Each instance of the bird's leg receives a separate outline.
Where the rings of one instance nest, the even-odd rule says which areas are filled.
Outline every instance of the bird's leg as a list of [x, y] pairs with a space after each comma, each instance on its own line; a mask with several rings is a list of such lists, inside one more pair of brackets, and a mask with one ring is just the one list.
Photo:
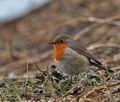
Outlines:
[[73, 76], [70, 76], [70, 81], [72, 81]]
[[70, 85], [71, 87], [71, 85], [73, 81], [73, 76], [70, 76], [68, 79], [68, 81], [66, 85], [67, 89]]
[[77, 83], [79, 79], [79, 75], [74, 75], [73, 77], [72, 75], [71, 82], [74, 82], [75, 85]]
[[79, 75], [79, 74], [75, 76], [75, 84], [80, 80]]

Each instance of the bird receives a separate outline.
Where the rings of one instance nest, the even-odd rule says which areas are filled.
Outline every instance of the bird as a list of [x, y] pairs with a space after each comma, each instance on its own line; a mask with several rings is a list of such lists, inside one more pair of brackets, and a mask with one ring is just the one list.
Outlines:
[[56, 36], [55, 36], [50, 43], [51, 44], [53, 45], [53, 52], [52, 56], [55, 63], [57, 69], [67, 75], [71, 76], [78, 75], [83, 72], [89, 72], [90, 68], [90, 66], [94, 66], [99, 68], [103, 70], [106, 70], [106, 68], [96, 57], [83, 46], [78, 42], [73, 39], [70, 35], [64, 34], [60, 34]]

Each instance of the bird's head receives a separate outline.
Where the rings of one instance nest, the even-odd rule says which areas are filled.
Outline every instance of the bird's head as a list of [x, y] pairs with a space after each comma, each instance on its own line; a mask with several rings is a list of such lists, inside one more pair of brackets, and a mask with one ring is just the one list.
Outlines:
[[68, 47], [68, 46], [72, 41], [73, 43], [73, 40], [71, 36], [64, 34], [60, 34], [56, 36], [51, 40], [53, 41], [49, 43], [54, 45], [54, 48], [61, 47], [59, 48], [64, 48]]
[[54, 45], [54, 49], [53, 56], [54, 57], [57, 59], [60, 59], [64, 52], [64, 49], [68, 47], [69, 47], [70, 40], [71, 42], [72, 40], [71, 36], [63, 34], [60, 34], [58, 35], [51, 40], [53, 41], [49, 43]]

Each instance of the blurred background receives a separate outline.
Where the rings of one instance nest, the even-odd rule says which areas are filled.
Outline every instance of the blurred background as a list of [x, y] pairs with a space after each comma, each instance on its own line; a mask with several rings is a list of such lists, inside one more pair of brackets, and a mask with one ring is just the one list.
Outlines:
[[[34, 63], [38, 65], [40, 68], [44, 69], [48, 64], [51, 59], [51, 48], [52, 48], [48, 43], [53, 36], [64, 33], [71, 35], [77, 40], [87, 47], [92, 45], [95, 44], [105, 43], [120, 44], [120, 0], [24, 0], [24, 2], [19, 0], [1, 0], [0, 3], [0, 78], [3, 78], [8, 76], [12, 74], [11, 73], [17, 76], [23, 76], [26, 74], [27, 68], [27, 63]], [[29, 72], [34, 73], [37, 69], [32, 66], [29, 64]], [[105, 57], [106, 59], [109, 57]]]

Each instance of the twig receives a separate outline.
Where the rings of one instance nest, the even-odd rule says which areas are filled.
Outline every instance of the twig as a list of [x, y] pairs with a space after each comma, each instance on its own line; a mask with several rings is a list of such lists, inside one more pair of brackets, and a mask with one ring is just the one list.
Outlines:
[[77, 89], [82, 88], [81, 85], [81, 83], [79, 83], [75, 85], [63, 95], [62, 96], [61, 98], [65, 97], [71, 93], [75, 88], [79, 88]]
[[41, 72], [42, 72], [44, 77], [48, 75], [48, 74], [41, 70], [38, 66], [38, 65], [33, 63], [34, 66]]
[[92, 50], [102, 47], [108, 47], [119, 48], [120, 50], [120, 46], [116, 44], [106, 43], [108, 44], [96, 44], [92, 45], [87, 48], [88, 50]]
[[91, 17], [86, 18], [88, 19], [84, 18], [80, 20], [86, 21], [95, 22], [95, 23], [87, 27], [78, 33], [77, 34], [74, 38], [76, 40], [80, 38], [78, 37], [85, 35], [83, 34], [88, 34], [86, 33], [97, 27], [98, 26], [100, 26], [102, 24], [107, 24], [105, 23], [110, 24], [111, 24], [115, 25], [120, 26], [120, 22], [116, 21], [113, 20], [120, 18], [120, 15], [116, 15], [118, 16], [114, 16], [103, 19]]
[[82, 36], [90, 31], [95, 28], [101, 25], [97, 23], [95, 23], [85, 28], [78, 33], [77, 34], [74, 38], [75, 40], [79, 39], [80, 36]]
[[112, 94], [108, 86], [109, 82], [107, 83], [106, 84], [104, 80], [104, 83], [106, 90], [108, 94], [109, 99], [111, 99], [112, 95]]
[[[118, 82], [113, 82], [108, 84], [108, 87], [112, 87], [115, 86], [120, 85], [120, 81], [116, 81]], [[108, 82], [107, 81], [107, 83], [108, 83]]]
[[116, 72], [113, 74], [113, 76], [119, 74], [120, 74], [120, 70]]
[[118, 86], [112, 89], [112, 93], [114, 94], [119, 92], [120, 94], [120, 86]]
[[111, 24], [115, 25], [120, 26], [120, 22], [116, 21], [113, 21], [120, 18], [120, 15], [115, 15], [117, 16], [114, 16], [102, 19], [100, 18], [90, 17], [89, 16], [87, 20], [85, 19], [84, 18], [84, 22], [85, 20], [88, 21], [89, 21], [102, 24]]
[[[16, 72], [20, 74], [21, 72], [23, 75], [23, 71], [26, 70], [22, 68], [25, 67], [26, 69], [26, 62], [27, 58], [23, 58], [23, 59], [16, 61], [10, 63], [3, 66], [1, 66], [0, 70], [1, 68], [0, 73], [0, 75], [2, 75], [6, 72], [13, 71], [15, 71], [13, 72], [18, 71]], [[31, 57], [30, 63], [37, 63], [42, 60], [48, 57], [51, 53], [51, 51], [47, 52], [47, 53], [40, 56], [40, 54], [39, 54], [32, 56]]]
[[88, 97], [92, 94], [95, 93], [96, 90], [97, 92], [107, 88], [104, 86], [106, 85], [101, 85], [103, 86], [98, 86], [93, 88], [93, 89], [83, 96], [83, 97], [87, 98]]
[[110, 18], [104, 19], [92, 17], [89, 17], [88, 20], [89, 21], [98, 23], [103, 24], [110, 24], [118, 26], [120, 26], [120, 22], [116, 21], [112, 21], [115, 19], [108, 19]]
[[78, 101], [81, 102], [97, 102], [93, 100], [94, 99], [86, 98], [82, 98]]
[[[26, 66], [27, 70], [27, 78], [25, 80], [25, 88], [26, 92], [25, 90], [26, 94], [28, 92], [27, 87], [28, 80], [29, 76], [28, 78], [29, 75], [28, 74], [29, 68], [28, 70], [29, 66], [29, 57], [28, 55], [27, 62], [27, 68]], [[27, 101], [28, 101], [28, 100], [27, 99]]]
[[116, 66], [118, 67], [112, 67], [111, 69], [114, 71], [119, 71], [120, 70], [120, 66]]

